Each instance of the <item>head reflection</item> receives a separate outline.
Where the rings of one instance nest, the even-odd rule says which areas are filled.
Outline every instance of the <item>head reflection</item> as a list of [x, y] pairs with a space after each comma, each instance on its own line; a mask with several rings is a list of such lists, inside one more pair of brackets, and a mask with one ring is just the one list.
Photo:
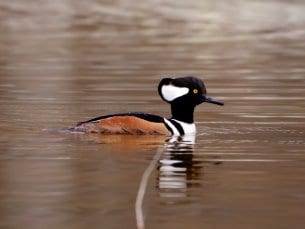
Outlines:
[[158, 172], [158, 184], [159, 192], [161, 197], [182, 197], [186, 196], [187, 188], [195, 185], [199, 185], [201, 183], [198, 180], [200, 172], [199, 170], [201, 166], [194, 159], [193, 150], [194, 152], [195, 135], [189, 136], [179, 136], [170, 138], [165, 145], [164, 150], [161, 157], [159, 161]]

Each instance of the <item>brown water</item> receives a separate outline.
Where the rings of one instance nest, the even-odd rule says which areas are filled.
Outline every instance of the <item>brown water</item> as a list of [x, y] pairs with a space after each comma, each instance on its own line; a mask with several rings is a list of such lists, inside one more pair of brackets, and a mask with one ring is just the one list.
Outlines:
[[[47, 1], [0, 1], [0, 221], [0, 228], [136, 228], [134, 205], [142, 175], [158, 151], [162, 153], [150, 177], [143, 204], [146, 228], [303, 228], [305, 224], [305, 52], [305, 1], [272, 1], [137, 1]], [[203, 104], [196, 109], [197, 133], [195, 144], [177, 143], [166, 143], [163, 137], [110, 136], [106, 137], [43, 132], [42, 128], [71, 126], [77, 122], [104, 114], [133, 111], [149, 112], [169, 116], [169, 108], [158, 96], [156, 89], [159, 79], [165, 76], [182, 76], [192, 74], [204, 79], [210, 95], [226, 102], [224, 107]]]

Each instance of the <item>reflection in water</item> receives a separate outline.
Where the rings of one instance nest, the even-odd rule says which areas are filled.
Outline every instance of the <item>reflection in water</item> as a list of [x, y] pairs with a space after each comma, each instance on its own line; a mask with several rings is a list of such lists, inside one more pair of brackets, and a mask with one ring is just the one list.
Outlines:
[[165, 142], [164, 147], [159, 147], [150, 163], [144, 172], [140, 183], [135, 205], [137, 228], [141, 229], [145, 228], [143, 212], [143, 202], [150, 176], [155, 170], [157, 167], [157, 188], [160, 198], [171, 198], [171, 204], [173, 203], [172, 198], [181, 198], [188, 197], [188, 188], [196, 186], [201, 188], [201, 182], [200, 177], [202, 173], [201, 169], [203, 166], [202, 164], [204, 160], [199, 158], [197, 154], [195, 160], [194, 153], [195, 139], [196, 135], [188, 135], [184, 136], [173, 136]]
[[196, 183], [196, 179], [197, 179], [200, 173], [199, 172], [200, 167], [196, 167], [196, 163], [193, 159], [193, 154], [195, 139], [195, 135], [191, 135], [189, 136], [175, 136], [168, 140], [168, 141], [165, 145], [163, 153], [161, 158], [159, 161], [159, 166], [158, 185], [159, 191], [161, 197], [182, 197], [186, 196], [187, 187]]
[[160, 191], [161, 196], [175, 197], [180, 196], [179, 193], [185, 193], [189, 172], [190, 170], [192, 175], [192, 156], [193, 148], [195, 141], [195, 135], [190, 135], [186, 136], [174, 136], [167, 141], [163, 148], [159, 147], [149, 165], [144, 172], [140, 183], [135, 205], [136, 220], [138, 229], [143, 229], [145, 228], [143, 212], [143, 202], [145, 194], [151, 173], [154, 171], [157, 164], [160, 163], [158, 168], [159, 174], [159, 181], [158, 186], [160, 190], [175, 190], [168, 193], [167, 191], [165, 195]]
[[144, 150], [156, 150], [167, 138], [167, 136], [159, 135], [110, 135], [104, 134], [106, 135], [97, 134], [75, 133], [67, 133], [66, 135], [79, 140], [90, 143], [95, 143], [102, 144], [102, 148], [111, 148], [111, 152], [122, 152], [126, 153], [131, 152], [140, 152]]
[[200, 186], [199, 178], [200, 178], [203, 159], [199, 159], [200, 155], [196, 155], [196, 160], [194, 157], [195, 135], [181, 136], [174, 136], [168, 139], [166, 136], [158, 135], [141, 135], [137, 136], [133, 135], [111, 135], [89, 134], [78, 133], [74, 134], [68, 133], [70, 137], [89, 143], [96, 143], [101, 144], [101, 147], [104, 151], [111, 150], [111, 152], [124, 153], [116, 155], [121, 159], [130, 160], [130, 153], [140, 152], [144, 150], [151, 150], [156, 151], [157, 156], [158, 185], [157, 185], [161, 197], [185, 197], [187, 192], [187, 187]]

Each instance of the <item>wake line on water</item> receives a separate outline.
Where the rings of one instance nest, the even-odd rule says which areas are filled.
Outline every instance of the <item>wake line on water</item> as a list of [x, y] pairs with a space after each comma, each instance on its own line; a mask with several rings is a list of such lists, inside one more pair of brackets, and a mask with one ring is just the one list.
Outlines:
[[143, 214], [143, 202], [147, 186], [150, 176], [157, 164], [160, 159], [163, 152], [162, 147], [160, 147], [157, 151], [152, 160], [144, 172], [141, 179], [137, 195], [135, 205], [136, 222], [137, 226], [138, 229], [144, 229], [145, 227], [145, 222]]

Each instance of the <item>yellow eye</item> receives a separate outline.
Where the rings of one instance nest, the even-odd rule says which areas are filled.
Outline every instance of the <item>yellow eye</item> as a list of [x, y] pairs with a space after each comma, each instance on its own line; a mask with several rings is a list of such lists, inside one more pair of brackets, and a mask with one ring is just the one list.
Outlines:
[[198, 92], [197, 88], [196, 90], [195, 88], [193, 91], [194, 94], [197, 94]]

